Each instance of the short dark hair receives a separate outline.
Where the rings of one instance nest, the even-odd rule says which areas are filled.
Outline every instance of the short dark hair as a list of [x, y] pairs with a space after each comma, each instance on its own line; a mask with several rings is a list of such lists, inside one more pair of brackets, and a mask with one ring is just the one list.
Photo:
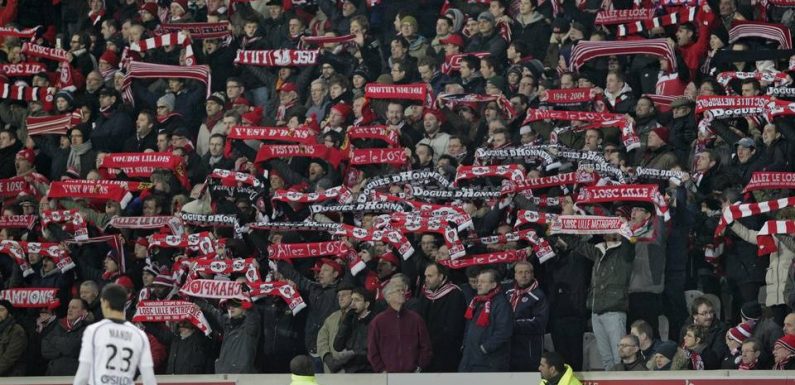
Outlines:
[[222, 141], [226, 141], [226, 136], [222, 134], [218, 133], [214, 133], [216, 134], [212, 134], [209, 139], [212, 140], [214, 138], [221, 138]]
[[299, 355], [290, 360], [290, 370], [291, 374], [302, 376], [314, 376], [315, 373], [314, 366], [312, 359], [307, 355]]
[[545, 359], [548, 366], [553, 367], [557, 370], [557, 372], [561, 373], [565, 372], [565, 365], [562, 357], [559, 353], [555, 352], [543, 352], [541, 358]]
[[397, 42], [406, 49], [408, 49], [410, 46], [409, 42], [403, 37], [402, 36], [398, 36], [394, 38], [393, 37], [392, 42]]
[[364, 301], [369, 303], [368, 308], [372, 305], [374, 301], [373, 298], [372, 294], [364, 288], [362, 287], [356, 287], [352, 290], [352, 294], [357, 294], [361, 296], [364, 300]]
[[438, 273], [446, 278], [450, 278], [449, 277], [450, 270], [446, 267], [436, 262], [434, 262], [429, 264], [426, 268], [432, 266], [436, 267]]
[[694, 299], [690, 307], [691, 315], [694, 315], [698, 313], [698, 308], [702, 305], [706, 305], [710, 307], [710, 308], [714, 308], [714, 305], [710, 299], [706, 297], [702, 296], [695, 299]]
[[467, 55], [469, 56], [464, 56], [461, 60], [462, 63], [466, 63], [468, 67], [474, 70], [479, 71], [480, 69], [480, 59], [473, 55]]
[[762, 87], [760, 82], [756, 79], [752, 79], [751, 78], [747, 79], [743, 79], [741, 82], [741, 86], [747, 84], [751, 84], [754, 88], [755, 90], [760, 91], [761, 91]]
[[124, 311], [125, 305], [128, 297], [126, 289], [120, 285], [111, 283], [104, 286], [102, 290], [100, 298], [105, 300], [107, 302], [110, 309], [116, 311]]
[[486, 274], [491, 276], [492, 282], [498, 283], [500, 279], [499, 273], [495, 269], [489, 268], [482, 271], [481, 271], [479, 275]]
[[144, 115], [146, 116], [149, 123], [153, 124], [157, 123], [157, 121], [155, 117], [155, 114], [150, 110], [144, 109], [139, 112], [139, 115]]
[[645, 334], [648, 338], [652, 339], [654, 336], [653, 332], [653, 328], [651, 326], [647, 321], [643, 320], [637, 320], [631, 324], [631, 328], [635, 328], [640, 333]]

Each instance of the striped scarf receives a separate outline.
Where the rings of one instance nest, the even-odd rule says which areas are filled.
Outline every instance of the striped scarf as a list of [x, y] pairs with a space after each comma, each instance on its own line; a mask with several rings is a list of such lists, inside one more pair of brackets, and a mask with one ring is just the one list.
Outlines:
[[132, 80], [136, 78], [147, 79], [178, 78], [193, 79], [205, 84], [206, 88], [206, 96], [209, 97], [211, 92], [210, 86], [211, 78], [210, 68], [205, 65], [199, 65], [186, 67], [173, 65], [154, 64], [135, 61], [131, 61], [128, 66], [127, 73], [123, 79], [122, 92], [123, 97], [126, 102], [133, 103], [133, 97], [131, 88]]
[[540, 286], [538, 280], [534, 280], [529, 286], [525, 288], [520, 288], [516, 283], [513, 289], [510, 293], [510, 302], [513, 310], [515, 311], [522, 297], [529, 294], [534, 290]]
[[596, 58], [617, 55], [631, 55], [635, 54], [657, 56], [665, 59], [670, 63], [673, 72], [677, 70], [677, 64], [675, 53], [664, 38], [657, 39], [649, 39], [637, 41], [581, 41], [576, 44], [572, 50], [570, 61], [571, 70], [577, 70], [588, 61]]

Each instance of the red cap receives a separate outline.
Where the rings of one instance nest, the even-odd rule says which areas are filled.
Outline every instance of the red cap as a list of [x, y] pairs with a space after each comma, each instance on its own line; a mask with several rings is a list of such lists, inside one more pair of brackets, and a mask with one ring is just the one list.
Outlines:
[[297, 87], [295, 83], [289, 82], [285, 82], [287, 83], [283, 83], [281, 87], [279, 88], [279, 92], [297, 92]]
[[322, 265], [327, 265], [331, 267], [336, 271], [341, 274], [342, 274], [343, 270], [341, 265], [339, 263], [332, 259], [328, 258], [322, 258], [316, 262], [314, 267], [310, 269], [313, 271], [318, 271], [321, 269]]
[[137, 244], [135, 245], [140, 245], [148, 248], [149, 244], [148, 239], [145, 237], [138, 237], [138, 238], [135, 243]]
[[158, 15], [158, 8], [156, 3], [145, 3], [139, 8], [139, 12], [141, 12], [145, 11], [150, 13], [151, 15], [156, 16]]
[[35, 153], [32, 149], [26, 148], [24, 148], [19, 151], [18, 151], [16, 155], [16, 159], [20, 159], [25, 160], [32, 164], [35, 163]]
[[380, 260], [390, 263], [394, 266], [396, 266], [396, 267], [400, 265], [399, 259], [393, 253], [389, 252], [380, 256]]
[[663, 142], [668, 143], [669, 137], [669, 129], [663, 126], [659, 126], [661, 127], [656, 127], [651, 130], [663, 141]]
[[331, 110], [334, 110], [338, 112], [343, 118], [347, 120], [350, 116], [352, 113], [352, 107], [349, 105], [345, 103], [338, 103], [331, 107]]
[[118, 66], [119, 62], [119, 58], [118, 56], [114, 51], [110, 50], [106, 50], [100, 57], [100, 61], [104, 61], [114, 67]]
[[439, 122], [441, 124], [442, 124], [446, 121], [446, 117], [442, 111], [435, 109], [426, 109], [423, 113], [423, 117], [424, 119], [425, 115], [430, 114], [434, 116]]
[[131, 291], [134, 290], [134, 285], [130, 277], [126, 276], [119, 276], [115, 281], [115, 283]]
[[452, 44], [461, 47], [465, 46], [464, 45], [464, 41], [461, 35], [457, 34], [452, 34], [447, 37], [448, 38], [441, 39], [438, 41], [442, 44]]
[[780, 338], [775, 342], [774, 346], [781, 346], [786, 349], [792, 354], [795, 354], [795, 335], [786, 334]]
[[251, 106], [251, 104], [248, 100], [241, 96], [241, 97], [236, 98], [233, 102], [233, 106], [242, 105], [247, 106]]
[[183, 11], [187, 12], [188, 8], [188, 1], [186, 0], [172, 0], [171, 4], [173, 4], [175, 3], [179, 5], [183, 10]]

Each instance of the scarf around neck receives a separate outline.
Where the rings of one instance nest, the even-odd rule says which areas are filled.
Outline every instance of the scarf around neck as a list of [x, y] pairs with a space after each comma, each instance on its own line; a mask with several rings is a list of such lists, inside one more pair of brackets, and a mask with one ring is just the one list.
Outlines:
[[425, 285], [423, 287], [423, 295], [429, 300], [434, 301], [442, 298], [451, 292], [456, 290], [460, 290], [460, 288], [454, 284], [446, 280], [440, 287], [435, 290], [432, 290]]
[[82, 174], [80, 157], [85, 154], [92, 149], [92, 142], [88, 141], [78, 145], [72, 145], [68, 156], [67, 163], [67, 168], [72, 168], [72, 167]]
[[529, 286], [523, 289], [519, 288], [517, 284], [514, 285], [514, 289], [511, 294], [510, 301], [512, 308], [515, 311], [521, 298], [530, 293], [534, 290], [539, 286], [538, 280], [534, 280]]
[[491, 308], [492, 300], [499, 292], [499, 285], [486, 294], [475, 296], [471, 301], [465, 313], [465, 319], [470, 320], [474, 318], [475, 309], [478, 303], [484, 303], [483, 308], [476, 321], [476, 325], [480, 327], [488, 327], [490, 323]]

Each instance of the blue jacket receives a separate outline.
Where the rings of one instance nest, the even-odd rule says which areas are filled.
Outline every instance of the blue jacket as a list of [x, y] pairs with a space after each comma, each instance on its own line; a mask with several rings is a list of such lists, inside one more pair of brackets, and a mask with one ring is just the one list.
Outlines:
[[508, 301], [502, 293], [498, 293], [492, 298], [491, 313], [488, 326], [484, 327], [478, 326], [476, 322], [480, 314], [484, 309], [484, 303], [477, 304], [472, 318], [466, 322], [463, 346], [463, 356], [459, 368], [459, 372], [502, 372], [510, 370], [509, 364], [511, 353], [511, 339], [514, 327], [513, 312]]
[[[543, 348], [543, 340], [549, 315], [549, 302], [541, 288], [536, 288], [531, 291], [522, 295], [512, 306], [514, 315], [513, 334], [511, 341], [511, 371], [520, 371], [527, 372], [537, 370]], [[506, 298], [510, 301], [515, 290], [513, 284], [510, 289], [506, 291]]]

